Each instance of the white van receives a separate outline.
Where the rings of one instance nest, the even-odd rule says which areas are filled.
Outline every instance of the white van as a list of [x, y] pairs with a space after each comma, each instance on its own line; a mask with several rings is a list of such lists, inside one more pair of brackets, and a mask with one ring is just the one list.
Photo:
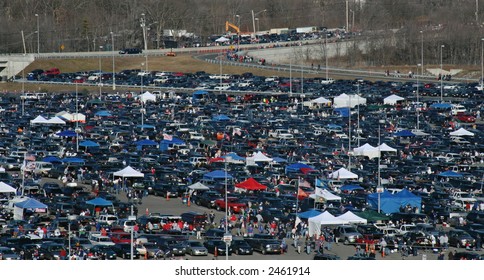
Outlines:
[[465, 113], [467, 111], [465, 107], [463, 105], [457, 104], [452, 104], [451, 109], [451, 111], [452, 115], [456, 115], [460, 113]]
[[46, 177], [51, 170], [53, 166], [52, 163], [48, 162], [34, 162], [33, 165], [34, 168], [33, 171], [35, 174], [38, 174]]
[[98, 217], [97, 222], [102, 225], [108, 225], [110, 226], [117, 223], [118, 221], [118, 217], [114, 215], [107, 214], [103, 214]]

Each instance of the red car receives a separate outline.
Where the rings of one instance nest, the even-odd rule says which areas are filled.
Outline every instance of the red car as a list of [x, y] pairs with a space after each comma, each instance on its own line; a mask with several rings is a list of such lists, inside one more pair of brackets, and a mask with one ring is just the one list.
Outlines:
[[[241, 202], [239, 202], [237, 197], [227, 197], [227, 207], [236, 213], [240, 213], [242, 209], [246, 207], [246, 204]], [[216, 199], [214, 204], [216, 209], [219, 211], [225, 210], [225, 198]]]
[[476, 119], [474, 116], [466, 114], [460, 113], [461, 114], [457, 114], [455, 117], [458, 121], [468, 123], [473, 123], [477, 120]]

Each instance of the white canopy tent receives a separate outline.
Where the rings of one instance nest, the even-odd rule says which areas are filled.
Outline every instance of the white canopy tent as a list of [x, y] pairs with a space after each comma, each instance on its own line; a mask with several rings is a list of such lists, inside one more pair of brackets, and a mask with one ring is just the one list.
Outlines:
[[9, 185], [3, 182], [0, 182], [0, 193], [16, 193], [16, 189]]
[[72, 115], [72, 119], [69, 121], [74, 122], [80, 122], [84, 123], [86, 120], [86, 116], [84, 114], [80, 113], [73, 113]]
[[60, 117], [63, 119], [70, 121], [72, 120], [73, 116], [72, 114], [66, 111], [62, 111], [56, 114], [55, 115], [55, 116]]
[[128, 166], [123, 169], [119, 171], [113, 173], [113, 176], [117, 177], [128, 178], [143, 178], [144, 176], [144, 174], [136, 170], [129, 166]]
[[309, 195], [309, 197], [317, 201], [323, 200], [326, 201], [341, 201], [341, 197], [334, 194], [325, 189], [324, 189], [317, 187], [316, 187], [314, 193]]
[[209, 187], [205, 185], [200, 182], [198, 182], [193, 184], [189, 186], [188, 185], [188, 189], [193, 190], [210, 190], [210, 188]]
[[337, 179], [341, 180], [346, 179], [358, 179], [358, 175], [342, 167], [336, 171], [335, 171], [328, 175], [328, 178], [333, 179]]
[[333, 107], [336, 108], [343, 108], [348, 107], [353, 108], [358, 105], [366, 105], [367, 99], [358, 95], [348, 95], [344, 93], [336, 97], [334, 97], [333, 103]]
[[308, 107], [319, 106], [323, 105], [325, 106], [329, 106], [332, 104], [331, 100], [329, 100], [323, 97], [319, 97], [317, 98], [309, 101], [305, 101], [303, 104]]
[[384, 104], [395, 105], [397, 102], [405, 100], [406, 99], [397, 95], [393, 94], [383, 99], [384, 103]]
[[38, 116], [29, 122], [32, 124], [45, 124], [47, 121], [47, 119], [40, 115]]
[[155, 102], [156, 100], [156, 96], [148, 91], [145, 92], [140, 96], [141, 102], [146, 103], [148, 101], [150, 101]]
[[379, 152], [378, 148], [374, 147], [367, 143], [359, 147], [353, 149], [353, 154], [357, 156], [366, 156], [370, 159], [379, 157], [380, 150]]
[[247, 165], [253, 165], [258, 162], [272, 162], [273, 160], [274, 159], [270, 158], [262, 153], [263, 152], [259, 151], [251, 157], [247, 157], [246, 160]]
[[321, 226], [324, 225], [337, 225], [348, 224], [348, 222], [344, 220], [337, 218], [327, 211], [325, 211], [319, 215], [308, 219], [308, 226], [309, 236], [313, 236], [315, 233], [318, 239], [321, 233]]
[[59, 117], [57, 116], [56, 116], [52, 118], [48, 120], [47, 120], [46, 124], [53, 124], [64, 125], [67, 123]]
[[393, 148], [389, 146], [385, 143], [380, 144], [382, 145], [376, 147], [377, 149], [379, 148], [381, 152], [397, 152], [397, 149]]
[[348, 223], [355, 224], [367, 224], [367, 220], [362, 218], [358, 216], [352, 212], [351, 211], [347, 211], [347, 212], [339, 216], [336, 217], [339, 219], [341, 219], [347, 221]]
[[457, 130], [449, 133], [451, 134], [448, 135], [453, 136], [474, 136], [474, 133], [473, 133], [469, 131], [464, 128], [460, 128]]

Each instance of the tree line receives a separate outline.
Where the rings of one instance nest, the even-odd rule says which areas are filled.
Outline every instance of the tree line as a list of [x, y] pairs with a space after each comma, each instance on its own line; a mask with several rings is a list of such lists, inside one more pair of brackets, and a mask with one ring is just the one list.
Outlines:
[[420, 63], [423, 55], [425, 64], [459, 64], [480, 65], [484, 35], [482, 29], [484, 3], [474, 0], [319, 0], [182, 0], [74, 0], [2, 0], [0, 6], [0, 53], [35, 53], [39, 47], [40, 52], [66, 52], [93, 51], [119, 49], [130, 47], [143, 47], [144, 40], [141, 22], [145, 22], [148, 48], [153, 49], [163, 48], [166, 38], [163, 30], [185, 30], [191, 37], [191, 41], [203, 46], [209, 42], [210, 36], [224, 34], [226, 20], [240, 27], [241, 32], [254, 32], [254, 22], [252, 13], [257, 20], [257, 30], [267, 30], [274, 28], [293, 28], [311, 26], [346, 29], [355, 40], [364, 40], [366, 48], [364, 52], [354, 44], [343, 60], [347, 65], [362, 64], [370, 66], [406, 64], [411, 65]]

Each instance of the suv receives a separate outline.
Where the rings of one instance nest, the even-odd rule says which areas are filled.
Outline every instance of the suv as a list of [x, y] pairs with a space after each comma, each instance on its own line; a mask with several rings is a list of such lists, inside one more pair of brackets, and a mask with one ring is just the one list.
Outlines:
[[186, 222], [189, 224], [194, 226], [195, 227], [199, 225], [203, 227], [207, 222], [207, 218], [208, 218], [206, 214], [203, 214], [195, 212], [186, 212], [181, 214], [182, 221]]
[[120, 51], [119, 50], [119, 54], [141, 54], [142, 52], [142, 50], [138, 48], [127, 48], [125, 49], [124, 49]]
[[359, 233], [355, 227], [348, 225], [341, 225], [343, 226], [338, 226], [336, 229], [336, 239], [337, 237], [339, 241], [341, 241], [346, 245], [350, 244], [351, 243], [355, 243], [358, 239], [362, 239], [363, 237], [361, 233]]
[[101, 225], [108, 225], [110, 226], [117, 223], [118, 221], [118, 217], [114, 215], [107, 214], [105, 215], [100, 215], [97, 220]]

